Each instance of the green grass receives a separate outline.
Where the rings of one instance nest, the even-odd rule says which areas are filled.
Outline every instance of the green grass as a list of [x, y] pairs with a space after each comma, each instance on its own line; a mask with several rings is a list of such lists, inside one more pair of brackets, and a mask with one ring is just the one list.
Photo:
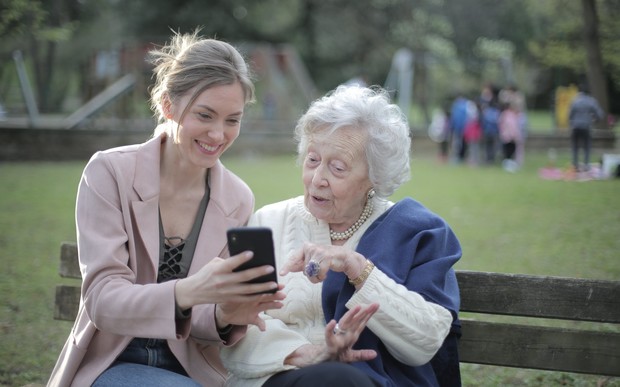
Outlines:
[[[414, 153], [411, 181], [397, 191], [393, 199], [412, 196], [442, 216], [452, 225], [463, 246], [464, 255], [456, 268], [465, 269], [620, 280], [620, 208], [617, 203], [620, 192], [620, 180], [577, 182], [540, 180], [536, 171], [547, 162], [544, 154], [528, 154], [525, 167], [512, 175], [496, 167], [477, 168], [438, 164], [430, 151]], [[3, 269], [0, 273], [0, 289], [3, 295], [0, 310], [0, 386], [21, 386], [28, 383], [44, 383], [71, 328], [71, 323], [52, 320], [54, 288], [61, 281], [57, 273], [60, 241], [75, 240], [74, 211], [75, 193], [84, 162], [60, 162], [56, 163], [0, 163], [0, 255]], [[248, 182], [255, 192], [258, 206], [303, 193], [299, 170], [292, 155], [248, 158], [225, 157], [224, 163]], [[600, 383], [610, 386], [620, 386], [620, 380], [571, 374], [473, 365], [463, 365], [463, 377], [465, 386], [483, 385], [534, 386], [563, 385], [594, 386]], [[568, 154], [560, 154], [559, 165], [568, 165]]]
[[3, 296], [0, 306], [0, 386], [20, 386], [28, 382], [42, 382], [50, 372], [70, 328], [70, 323], [59, 322], [52, 320], [54, 288], [59, 279], [57, 271], [59, 261], [60, 241], [75, 240], [75, 228], [73, 222], [73, 211], [76, 189], [82, 166], [78, 163], [22, 163], [12, 164], [2, 163], [0, 167], [0, 253], [3, 268], [0, 272], [0, 291]]

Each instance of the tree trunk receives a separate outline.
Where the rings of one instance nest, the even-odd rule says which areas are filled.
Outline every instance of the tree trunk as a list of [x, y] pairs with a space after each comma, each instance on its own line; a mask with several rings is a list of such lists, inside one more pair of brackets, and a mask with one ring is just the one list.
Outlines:
[[317, 57], [317, 39], [315, 23], [312, 16], [316, 10], [316, 5], [315, 7], [316, 0], [305, 0], [303, 4], [304, 12], [300, 22], [300, 26], [306, 37], [306, 51], [304, 57], [307, 64], [307, 67], [313, 79], [317, 76], [315, 69], [318, 62]]
[[[605, 112], [609, 112], [609, 103], [606, 85], [606, 80], [601, 53], [598, 29], [599, 22], [596, 7], [596, 0], [582, 0], [584, 27], [584, 43], [586, 48], [587, 58], [586, 74], [592, 96], [598, 101]], [[602, 122], [603, 126], [607, 129], [607, 122]]]
[[414, 62], [414, 72], [415, 76], [414, 81], [414, 95], [417, 100], [423, 115], [424, 122], [423, 124], [426, 129], [432, 120], [428, 105], [429, 95], [429, 88], [428, 71], [426, 63], [427, 57], [426, 52], [422, 51], [418, 51], [415, 56], [416, 60]]

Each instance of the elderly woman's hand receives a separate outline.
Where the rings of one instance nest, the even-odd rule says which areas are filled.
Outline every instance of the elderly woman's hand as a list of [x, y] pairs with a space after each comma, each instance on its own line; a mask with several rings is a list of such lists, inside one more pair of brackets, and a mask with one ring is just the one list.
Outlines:
[[353, 362], [370, 360], [376, 357], [376, 352], [373, 350], [355, 350], [352, 348], [359, 338], [368, 321], [379, 308], [379, 304], [375, 303], [366, 306], [357, 306], [345, 313], [339, 321], [332, 320], [326, 325], [325, 338], [330, 359], [348, 363]]
[[343, 272], [350, 280], [359, 277], [363, 270], [366, 264], [366, 258], [360, 254], [346, 247], [329, 245], [319, 245], [311, 243], [305, 243], [301, 249], [293, 253], [280, 272], [281, 275], [285, 275], [291, 272], [302, 272], [314, 283], [322, 282], [325, 278], [329, 269], [338, 272]]
[[349, 363], [353, 362], [373, 360], [377, 354], [375, 350], [365, 349], [356, 350], [352, 348], [357, 341], [371, 316], [378, 310], [379, 304], [374, 303], [367, 306], [357, 306], [345, 313], [339, 321], [332, 320], [326, 325], [325, 332], [325, 345], [314, 345], [310, 344], [302, 346], [289, 355], [285, 360], [285, 364], [293, 365], [298, 367], [302, 367], [330, 360]]

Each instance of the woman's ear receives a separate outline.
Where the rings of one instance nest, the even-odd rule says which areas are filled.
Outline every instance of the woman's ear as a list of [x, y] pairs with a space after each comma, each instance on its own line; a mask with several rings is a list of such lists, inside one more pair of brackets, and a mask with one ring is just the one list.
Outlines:
[[173, 105], [171, 100], [168, 94], [167, 93], [162, 96], [162, 110], [165, 118], [168, 119], [172, 119], [173, 115]]

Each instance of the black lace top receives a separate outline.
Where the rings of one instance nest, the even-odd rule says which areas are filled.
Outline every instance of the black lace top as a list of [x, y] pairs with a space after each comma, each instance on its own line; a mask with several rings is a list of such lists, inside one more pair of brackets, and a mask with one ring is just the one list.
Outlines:
[[160, 239], [160, 253], [157, 283], [164, 282], [169, 280], [182, 278], [186, 278], [193, 258], [198, 237], [209, 200], [210, 192], [209, 181], [209, 174], [207, 173], [205, 193], [202, 199], [198, 210], [190, 233], [186, 239], [176, 236], [165, 236], [161, 219], [161, 214], [159, 219]]

